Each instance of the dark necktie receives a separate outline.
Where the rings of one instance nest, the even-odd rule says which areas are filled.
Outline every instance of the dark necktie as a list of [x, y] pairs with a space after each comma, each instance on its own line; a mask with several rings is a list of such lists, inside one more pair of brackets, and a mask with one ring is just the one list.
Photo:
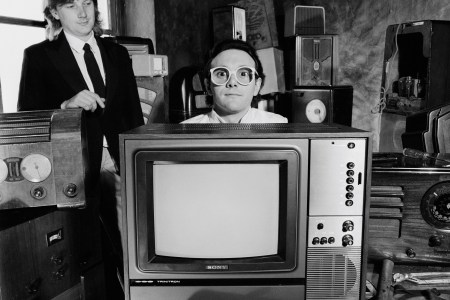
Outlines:
[[100, 70], [93, 53], [91, 50], [90, 45], [86, 43], [83, 48], [85, 52], [84, 53], [84, 59], [86, 64], [87, 70], [93, 85], [95, 93], [99, 95], [101, 98], [105, 98], [105, 87], [103, 79]]

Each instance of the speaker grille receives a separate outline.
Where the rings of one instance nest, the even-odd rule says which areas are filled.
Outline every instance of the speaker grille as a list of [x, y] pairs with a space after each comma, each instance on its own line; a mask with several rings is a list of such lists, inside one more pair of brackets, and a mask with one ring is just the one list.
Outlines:
[[361, 247], [350, 247], [348, 248], [314, 248], [308, 249], [307, 270], [307, 299], [359, 299], [360, 291], [361, 253]]
[[325, 20], [324, 11], [323, 7], [318, 7], [296, 6], [296, 17], [295, 30], [295, 34], [299, 35], [304, 34], [325, 34]]

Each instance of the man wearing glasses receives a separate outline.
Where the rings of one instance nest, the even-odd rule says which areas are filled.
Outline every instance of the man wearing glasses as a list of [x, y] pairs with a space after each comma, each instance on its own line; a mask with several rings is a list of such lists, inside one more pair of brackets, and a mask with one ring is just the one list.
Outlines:
[[214, 47], [211, 52], [210, 58], [207, 63], [204, 71], [205, 83], [208, 93], [213, 96], [209, 103], [212, 107], [211, 112], [193, 117], [181, 123], [287, 123], [287, 118], [280, 115], [254, 108], [252, 108], [252, 103], [256, 101], [259, 96], [259, 92], [264, 82], [264, 75], [262, 65], [254, 48], [246, 42], [239, 40], [225, 40]]

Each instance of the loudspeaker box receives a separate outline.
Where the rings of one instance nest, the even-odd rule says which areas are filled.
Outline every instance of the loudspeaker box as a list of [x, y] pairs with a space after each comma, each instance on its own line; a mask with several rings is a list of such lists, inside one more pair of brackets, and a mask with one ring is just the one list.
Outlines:
[[353, 86], [303, 86], [301, 87], [297, 87], [292, 90], [291, 104], [289, 122], [298, 123], [337, 123], [342, 125], [351, 126], [352, 118], [353, 94]]

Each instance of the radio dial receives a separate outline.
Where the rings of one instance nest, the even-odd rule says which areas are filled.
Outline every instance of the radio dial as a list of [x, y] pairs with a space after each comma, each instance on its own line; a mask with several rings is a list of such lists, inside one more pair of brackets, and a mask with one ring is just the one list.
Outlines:
[[20, 164], [20, 168], [22, 176], [26, 179], [31, 182], [35, 182], [36, 183], [41, 182], [48, 178], [52, 170], [52, 166], [50, 160], [46, 156], [39, 154], [30, 154], [23, 159]]

